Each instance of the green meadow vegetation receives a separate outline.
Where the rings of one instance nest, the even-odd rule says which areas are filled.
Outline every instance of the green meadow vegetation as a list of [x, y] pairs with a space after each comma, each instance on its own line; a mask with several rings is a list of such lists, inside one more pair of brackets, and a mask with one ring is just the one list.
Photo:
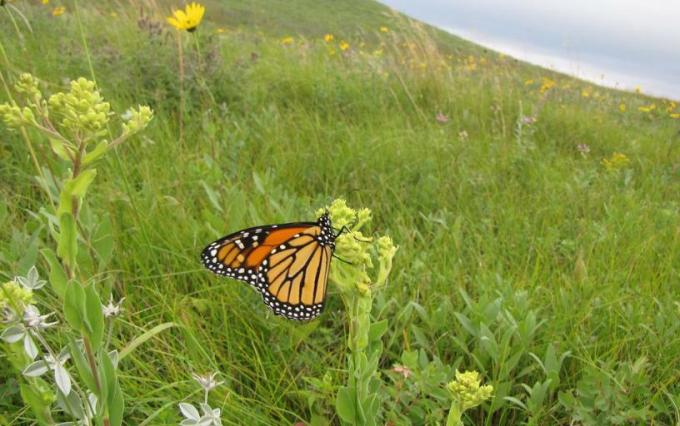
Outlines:
[[[453, 37], [367, 1], [294, 0], [206, 1], [203, 20], [194, 32], [176, 31], [165, 20], [180, 4], [163, 0], [49, 1], [14, 0], [0, 6], [0, 113], [6, 118], [0, 125], [0, 304], [0, 425], [54, 424], [74, 420], [72, 400], [56, 399], [65, 386], [63, 369], [71, 378], [72, 395], [94, 393], [99, 401], [85, 424], [175, 425], [194, 414], [185, 404], [208, 403], [226, 425], [441, 424], [492, 425], [676, 425], [680, 423], [680, 107], [673, 101], [607, 89], [532, 66]], [[298, 322], [275, 317], [249, 285], [212, 275], [199, 263], [200, 250], [218, 237], [257, 224], [315, 220], [319, 210], [329, 205], [349, 219], [361, 217], [363, 237], [375, 236], [373, 243], [353, 242], [374, 264], [333, 262], [325, 311], [316, 321]], [[35, 100], [36, 89], [50, 103], [48, 120], [71, 119], [53, 129], [37, 129], [23, 110], [18, 115], [8, 110]], [[51, 315], [23, 328], [7, 313], [22, 300]], [[71, 359], [30, 367], [34, 348], [65, 348]], [[74, 140], [83, 157], [64, 154]], [[215, 381], [191, 378], [216, 372]]]

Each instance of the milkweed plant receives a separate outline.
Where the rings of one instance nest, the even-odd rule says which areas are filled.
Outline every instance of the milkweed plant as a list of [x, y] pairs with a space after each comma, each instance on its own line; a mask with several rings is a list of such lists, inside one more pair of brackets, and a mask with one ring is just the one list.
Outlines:
[[[25, 275], [0, 285], [0, 322], [2, 349], [19, 376], [21, 397], [40, 425], [91, 425], [118, 426], [123, 423], [124, 402], [117, 373], [118, 361], [130, 351], [118, 351], [110, 347], [114, 320], [120, 313], [122, 300], [115, 302], [109, 288], [107, 305], [103, 304], [104, 285], [95, 278], [94, 263], [101, 272], [110, 258], [111, 244], [96, 244], [81, 219], [87, 192], [97, 175], [97, 165], [114, 148], [145, 128], [154, 116], [152, 110], [146, 106], [131, 108], [122, 116], [117, 137], [112, 134], [114, 112], [91, 80], [80, 78], [70, 83], [70, 90], [45, 97], [36, 78], [30, 74], [21, 74], [14, 87], [14, 93], [7, 91], [11, 101], [0, 105], [0, 117], [9, 128], [20, 131], [27, 145], [38, 174], [37, 180], [45, 190], [50, 205], [41, 210], [41, 217], [47, 217], [47, 227], [56, 247], [56, 251], [48, 245], [40, 251], [49, 267], [49, 280], [42, 280], [35, 265]], [[30, 137], [38, 134], [46, 149], [36, 149]], [[86, 258], [93, 249], [98, 263]], [[60, 176], [51, 175], [51, 170], [63, 171]], [[55, 297], [61, 308], [53, 309]], [[110, 241], [110, 235], [98, 236]], [[132, 341], [130, 348], [140, 343]], [[36, 153], [47, 153], [42, 158]]]
[[[371, 211], [367, 209], [356, 210], [348, 207], [344, 200], [338, 199], [326, 208], [332, 218], [334, 226], [342, 230], [336, 241], [336, 254], [340, 261], [332, 262], [330, 279], [339, 290], [348, 315], [347, 362], [347, 382], [337, 390], [335, 405], [336, 414], [344, 425], [377, 425], [383, 423], [382, 405], [386, 394], [379, 370], [380, 361], [383, 351], [382, 337], [388, 328], [388, 320], [373, 321], [371, 314], [375, 295], [386, 286], [397, 248], [389, 237], [370, 238], [363, 233], [372, 221]], [[492, 396], [493, 386], [481, 384], [481, 379], [476, 371], [461, 373], [456, 371], [454, 380], [446, 386], [451, 402], [446, 426], [462, 426], [462, 416], [465, 411], [481, 404]], [[329, 376], [321, 380], [309, 380], [319, 388], [328, 388]], [[406, 379], [412, 372], [405, 367], [399, 366], [392, 371], [400, 371]], [[323, 214], [321, 209], [317, 214]]]

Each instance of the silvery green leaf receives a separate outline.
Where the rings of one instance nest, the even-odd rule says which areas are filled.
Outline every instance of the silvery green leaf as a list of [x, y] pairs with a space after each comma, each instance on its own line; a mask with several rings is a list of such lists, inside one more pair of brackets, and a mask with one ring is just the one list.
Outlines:
[[97, 396], [90, 392], [89, 391], [87, 397], [89, 404], [86, 408], [86, 410], [88, 418], [92, 418], [96, 412], [97, 406], [98, 401]]
[[20, 325], [16, 325], [7, 328], [0, 336], [5, 342], [9, 343], [13, 343], [17, 342], [23, 338], [25, 333], [25, 329]]
[[83, 409], [83, 405], [82, 401], [77, 392], [71, 392], [67, 395], [64, 395], [60, 390], [57, 394], [57, 402], [58, 406], [72, 417], [82, 420], [84, 420], [85, 416]]
[[118, 362], [119, 358], [119, 354], [117, 350], [113, 349], [115, 350], [113, 350], [109, 352], [109, 356], [113, 365], [114, 369], [117, 369]]
[[213, 423], [213, 419], [209, 416], [202, 416], [197, 423], [197, 426], [211, 426]]
[[200, 415], [198, 411], [192, 404], [186, 403], [179, 403], [179, 406], [180, 410], [184, 416], [188, 419], [190, 419], [197, 422], [200, 420]]
[[61, 364], [63, 364], [70, 359], [71, 355], [70, 356], [70, 351], [68, 347], [66, 347], [62, 349], [58, 355], [58, 359]]
[[22, 373], [28, 377], [36, 377], [40, 376], [48, 371], [48, 366], [47, 361], [41, 360], [32, 363], [25, 368]]
[[71, 388], [71, 382], [69, 374], [65, 368], [61, 365], [56, 365], [54, 370], [55, 376], [55, 380], [58, 387], [64, 395], [69, 395]]
[[24, 349], [26, 353], [31, 360], [33, 360], [37, 357], [38, 353], [38, 349], [29, 333], [26, 333], [24, 337]]
[[198, 424], [198, 420], [186, 419], [185, 419], [180, 422], [180, 426], [194, 426]]

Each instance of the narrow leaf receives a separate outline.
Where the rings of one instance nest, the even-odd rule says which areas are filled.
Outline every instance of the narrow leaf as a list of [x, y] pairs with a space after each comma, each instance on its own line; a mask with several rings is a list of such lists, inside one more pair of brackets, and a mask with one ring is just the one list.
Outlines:
[[97, 392], [96, 384], [95, 381], [85, 357], [84, 353], [74, 339], [70, 339], [69, 346], [71, 357], [78, 372], [78, 377], [80, 377], [90, 391]]
[[104, 332], [105, 327], [101, 301], [95, 289], [93, 284], [88, 286], [84, 289], [85, 297], [85, 308], [86, 318], [90, 329], [88, 335], [90, 338], [93, 349], [95, 352], [99, 350], [103, 340]]
[[175, 326], [177, 325], [171, 322], [160, 324], [145, 332], [131, 341], [126, 347], [122, 349], [119, 355], [119, 360], [123, 359], [139, 346], [159, 333], [171, 327]]

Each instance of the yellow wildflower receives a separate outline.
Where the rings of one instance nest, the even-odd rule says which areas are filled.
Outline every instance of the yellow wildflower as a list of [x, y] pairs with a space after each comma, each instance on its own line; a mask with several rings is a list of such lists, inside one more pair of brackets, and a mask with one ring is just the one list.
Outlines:
[[59, 7], [55, 7], [52, 11], [52, 15], [56, 17], [60, 16], [64, 14], [66, 10], [64, 6], [57, 6]]
[[543, 94], [552, 88], [556, 85], [555, 81], [545, 77], [542, 80], [542, 84], [539, 90], [541, 94]]
[[283, 45], [289, 45], [293, 44], [294, 40], [295, 39], [291, 36], [286, 36], [281, 39], [280, 42]]
[[627, 108], [625, 103], [621, 103], [620, 102], [619, 107], [620, 112], [626, 112], [626, 110]]
[[339, 43], [339, 48], [343, 51], [345, 51], [349, 49], [350, 47], [349, 43], [343, 40]]
[[668, 112], [672, 112], [677, 107], [677, 103], [674, 101], [669, 101], [668, 106], [667, 104], [666, 111]]
[[587, 88], [581, 90], [581, 96], [585, 98], [589, 98], [592, 94], [592, 89], [591, 87], [587, 87]]
[[533, 79], [529, 79], [524, 82], [525, 86], [527, 85], [531, 85], [535, 82], [534, 81]]
[[630, 164], [630, 160], [624, 153], [614, 152], [610, 158], [606, 158], [602, 159], [601, 163], [607, 171], [612, 172], [622, 169], [626, 167]]
[[670, 113], [670, 117], [676, 119], [680, 119], [680, 113]]
[[389, 32], [389, 28], [385, 26], [382, 26], [379, 28], [380, 32], [386, 33]]
[[205, 11], [205, 7], [197, 3], [193, 2], [185, 6], [185, 10], [174, 10], [172, 16], [166, 18], [169, 24], [178, 30], [185, 30], [192, 33], [198, 26], [202, 20]]
[[448, 383], [447, 388], [454, 402], [457, 403], [461, 412], [479, 405], [493, 396], [493, 386], [489, 385], [481, 385], [481, 379], [478, 372], [474, 371], [463, 372], [455, 371], [455, 381]]
[[49, 2], [49, 0], [42, 0], [42, 4], [45, 5], [47, 5]]
[[333, 41], [334, 39], [334, 38], [333, 34], [328, 33], [326, 34], [325, 34], [323, 38], [326, 43], [329, 43]]
[[656, 109], [656, 105], [653, 103], [651, 104], [646, 106], [642, 106], [638, 107], [638, 110], [641, 112], [650, 113], [654, 110]]
[[225, 31], [225, 29], [223, 28], [218, 28], [214, 31], [219, 34], [226, 32]]

